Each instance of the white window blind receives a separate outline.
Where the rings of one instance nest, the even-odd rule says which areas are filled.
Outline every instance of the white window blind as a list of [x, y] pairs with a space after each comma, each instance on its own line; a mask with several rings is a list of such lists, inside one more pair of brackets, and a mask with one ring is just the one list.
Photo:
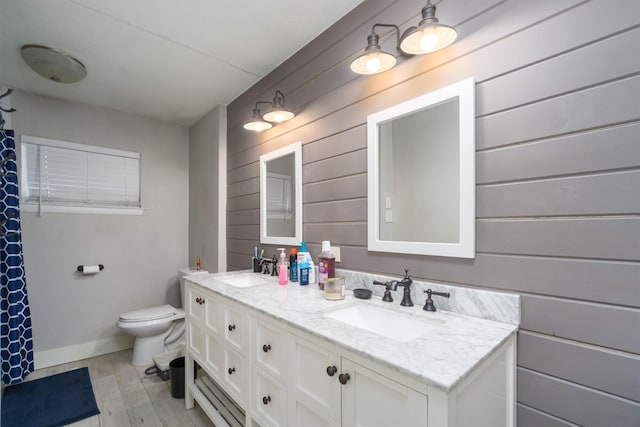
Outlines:
[[22, 136], [22, 177], [21, 190], [23, 202], [54, 206], [103, 208], [141, 208], [140, 185], [140, 153], [124, 151], [35, 137]]

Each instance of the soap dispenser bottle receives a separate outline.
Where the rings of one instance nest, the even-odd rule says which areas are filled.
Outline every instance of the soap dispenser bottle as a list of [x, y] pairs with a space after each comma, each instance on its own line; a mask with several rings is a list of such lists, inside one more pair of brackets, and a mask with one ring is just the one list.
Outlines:
[[287, 266], [285, 248], [279, 248], [277, 249], [282, 252], [280, 252], [280, 259], [278, 263], [278, 275], [279, 279], [278, 283], [281, 285], [284, 285], [288, 283], [287, 278]]
[[320, 289], [324, 291], [324, 284], [326, 279], [335, 277], [335, 258], [330, 248], [330, 241], [322, 241], [322, 251], [318, 258], [318, 284]]

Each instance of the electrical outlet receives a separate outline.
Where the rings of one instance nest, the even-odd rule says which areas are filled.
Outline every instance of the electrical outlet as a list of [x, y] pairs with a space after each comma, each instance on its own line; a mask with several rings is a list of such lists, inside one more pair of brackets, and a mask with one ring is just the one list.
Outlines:
[[333, 247], [333, 246], [329, 248], [333, 254], [335, 258], [335, 262], [340, 262], [340, 247]]

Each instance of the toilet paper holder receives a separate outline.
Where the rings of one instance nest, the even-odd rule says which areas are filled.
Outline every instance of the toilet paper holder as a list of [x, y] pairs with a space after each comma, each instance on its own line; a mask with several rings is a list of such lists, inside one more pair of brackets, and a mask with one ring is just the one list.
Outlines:
[[[84, 272], [84, 269], [85, 265], [80, 265], [77, 267], [77, 271], [80, 272]], [[99, 264], [98, 267], [99, 267], [99, 271], [102, 271], [104, 269], [104, 265], [103, 264]]]

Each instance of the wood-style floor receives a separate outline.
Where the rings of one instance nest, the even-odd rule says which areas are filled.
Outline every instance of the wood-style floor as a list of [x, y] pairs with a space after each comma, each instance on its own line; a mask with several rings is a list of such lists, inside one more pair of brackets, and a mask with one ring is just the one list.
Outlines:
[[81, 367], [88, 367], [97, 404], [101, 413], [93, 417], [71, 424], [72, 427], [123, 427], [134, 426], [199, 427], [212, 427], [212, 423], [197, 405], [192, 410], [185, 410], [184, 399], [171, 398], [170, 381], [163, 381], [156, 375], [148, 376], [144, 374], [144, 368], [133, 367], [130, 363], [132, 350], [125, 350], [118, 352], [38, 370], [28, 376], [28, 381]]

